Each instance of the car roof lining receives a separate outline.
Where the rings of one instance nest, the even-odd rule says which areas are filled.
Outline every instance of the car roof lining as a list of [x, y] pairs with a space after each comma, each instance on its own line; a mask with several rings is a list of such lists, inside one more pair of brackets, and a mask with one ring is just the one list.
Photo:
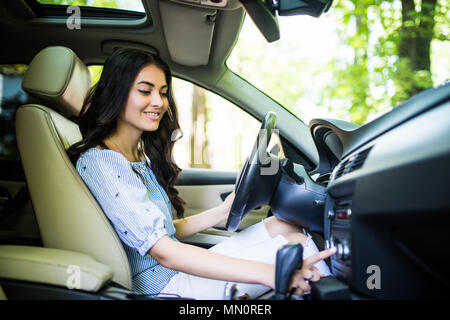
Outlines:
[[[111, 52], [104, 52], [105, 46], [105, 41], [119, 43], [124, 46], [135, 46], [149, 47], [158, 52], [163, 59], [168, 62], [174, 73], [196, 81], [207, 87], [213, 87], [222, 74], [224, 65], [237, 39], [245, 13], [242, 7], [234, 0], [230, 1], [230, 6], [225, 10], [219, 10], [188, 5], [167, 0], [153, 1], [143, 1], [146, 12], [148, 18], [139, 19], [134, 21], [121, 21], [119, 25], [112, 20], [90, 19], [81, 19], [81, 30], [69, 30], [66, 25], [66, 19], [33, 17], [33, 11], [24, 0], [0, 2], [0, 26], [4, 32], [1, 38], [3, 43], [14, 42], [15, 45], [0, 53], [1, 63], [28, 63], [40, 50], [49, 45], [60, 45], [69, 47], [87, 64], [102, 64]], [[170, 19], [170, 24], [163, 24], [164, 19]], [[203, 72], [202, 66], [207, 67], [210, 72]], [[181, 11], [183, 24], [179, 24]]]

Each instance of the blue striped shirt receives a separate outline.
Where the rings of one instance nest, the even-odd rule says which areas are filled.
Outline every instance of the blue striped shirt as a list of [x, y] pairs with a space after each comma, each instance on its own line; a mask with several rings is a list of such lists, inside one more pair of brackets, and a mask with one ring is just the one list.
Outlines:
[[76, 165], [76, 169], [110, 221], [121, 240], [129, 261], [132, 275], [133, 291], [140, 294], [158, 294], [178, 271], [166, 268], [159, 264], [148, 252], [157, 241], [166, 235], [176, 241], [172, 213], [172, 205], [165, 191], [159, 184], [151, 168], [149, 159], [138, 162], [130, 162], [121, 154], [112, 150], [91, 148], [80, 155]]

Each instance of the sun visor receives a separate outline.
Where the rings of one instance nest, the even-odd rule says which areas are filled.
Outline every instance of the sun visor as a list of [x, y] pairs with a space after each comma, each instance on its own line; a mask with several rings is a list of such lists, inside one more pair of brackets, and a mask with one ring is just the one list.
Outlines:
[[211, 9], [193, 7], [166, 2], [160, 2], [160, 11], [164, 34], [171, 59], [176, 63], [188, 66], [196, 66], [207, 65], [209, 60], [212, 43], [215, 21], [217, 10]]

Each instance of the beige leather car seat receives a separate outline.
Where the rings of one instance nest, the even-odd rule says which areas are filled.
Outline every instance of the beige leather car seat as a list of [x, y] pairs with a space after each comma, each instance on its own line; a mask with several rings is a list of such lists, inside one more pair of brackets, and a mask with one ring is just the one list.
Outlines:
[[1, 286], [0, 287], [0, 300], [7, 300], [7, 298]]
[[39, 99], [40, 104], [30, 104], [21, 106], [16, 113], [16, 129], [17, 141], [27, 182], [43, 243], [45, 247], [69, 250], [84, 253], [113, 268], [113, 281], [131, 290], [131, 274], [127, 257], [120, 241], [109, 221], [75, 169], [66, 153], [70, 146], [81, 139], [81, 134], [76, 123], [70, 121], [67, 117], [79, 115], [83, 100], [91, 85], [91, 79], [89, 71], [82, 61], [69, 48], [58, 46], [46, 47], [33, 58], [23, 79], [22, 86], [25, 91]]

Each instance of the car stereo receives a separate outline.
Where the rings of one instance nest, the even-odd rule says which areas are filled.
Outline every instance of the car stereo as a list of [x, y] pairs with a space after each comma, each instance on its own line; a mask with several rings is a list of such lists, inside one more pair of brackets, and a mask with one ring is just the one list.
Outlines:
[[351, 199], [341, 199], [335, 200], [330, 197], [325, 210], [326, 214], [325, 219], [327, 227], [325, 231], [326, 237], [326, 248], [332, 247], [336, 247], [337, 251], [335, 255], [331, 257], [331, 269], [333, 274], [339, 279], [348, 284], [352, 284], [351, 252], [351, 225], [352, 211], [351, 206], [352, 202]]

